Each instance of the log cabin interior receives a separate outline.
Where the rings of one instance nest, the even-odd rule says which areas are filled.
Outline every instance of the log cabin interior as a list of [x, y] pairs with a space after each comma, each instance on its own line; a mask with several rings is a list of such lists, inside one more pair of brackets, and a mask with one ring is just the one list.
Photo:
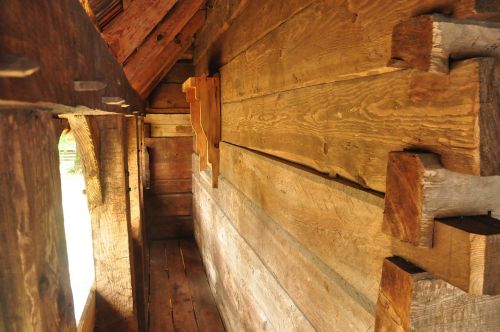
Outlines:
[[[54, 331], [212, 331], [500, 331], [500, 0], [1, 0], [0, 9], [0, 332]], [[86, 286], [80, 289], [75, 280], [86, 276]]]

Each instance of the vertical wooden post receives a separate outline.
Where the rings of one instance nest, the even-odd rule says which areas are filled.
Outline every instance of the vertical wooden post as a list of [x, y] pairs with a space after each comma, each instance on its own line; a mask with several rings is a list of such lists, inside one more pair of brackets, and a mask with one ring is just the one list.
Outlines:
[[137, 117], [127, 118], [127, 137], [128, 159], [128, 167], [130, 194], [130, 225], [131, 247], [133, 258], [133, 287], [139, 330], [146, 330], [147, 324], [147, 310], [146, 305], [147, 301], [147, 297], [145, 277], [148, 274], [146, 260], [146, 240], [145, 225], [143, 217], [143, 199], [140, 162], [142, 142], [142, 119]]
[[96, 278], [96, 328], [102, 331], [137, 331], [137, 324], [134, 313], [132, 286], [130, 249], [128, 227], [130, 221], [129, 206], [128, 178], [126, 174], [127, 166], [127, 152], [125, 141], [124, 117], [120, 115], [96, 116], [100, 137], [100, 151], [101, 175], [103, 191], [103, 203], [91, 210]]
[[0, 114], [0, 182], [2, 187], [0, 197], [0, 331], [74, 331], [76, 327], [70, 286], [67, 253], [64, 231], [58, 151], [58, 136], [55, 131], [51, 114], [17, 110], [2, 110]]

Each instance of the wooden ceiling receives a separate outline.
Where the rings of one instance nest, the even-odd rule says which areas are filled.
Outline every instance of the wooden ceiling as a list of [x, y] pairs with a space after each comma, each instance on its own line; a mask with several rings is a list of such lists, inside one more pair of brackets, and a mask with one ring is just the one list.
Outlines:
[[82, 0], [80, 1], [118, 61], [123, 67], [127, 78], [133, 88], [142, 99], [146, 99], [153, 89], [172, 67], [178, 59], [182, 58], [193, 42], [195, 33], [200, 29], [205, 20], [204, 0]]

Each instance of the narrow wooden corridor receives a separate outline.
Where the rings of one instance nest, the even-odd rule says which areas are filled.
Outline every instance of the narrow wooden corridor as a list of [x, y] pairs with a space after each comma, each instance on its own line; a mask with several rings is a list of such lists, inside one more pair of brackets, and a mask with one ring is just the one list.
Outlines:
[[179, 331], [224, 331], [224, 327], [209, 286], [198, 249], [193, 239], [152, 241], [150, 255], [150, 281], [149, 332]]

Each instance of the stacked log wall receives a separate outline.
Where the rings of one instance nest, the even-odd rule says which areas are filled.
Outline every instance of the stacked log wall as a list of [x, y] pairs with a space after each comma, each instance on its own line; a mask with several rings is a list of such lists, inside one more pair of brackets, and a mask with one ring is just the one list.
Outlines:
[[[453, 62], [448, 75], [389, 67], [392, 28], [402, 20], [425, 13], [440, 12], [459, 18], [481, 18], [480, 1], [286, 1], [240, 1], [220, 0], [208, 11], [207, 22], [197, 37], [194, 57], [196, 76], [220, 74], [221, 85], [222, 141], [220, 145], [220, 175], [217, 188], [212, 188], [209, 171], [198, 172], [198, 156], [193, 154], [193, 210], [195, 234], [220, 311], [229, 330], [369, 331], [375, 329], [384, 258], [410, 250], [410, 246], [382, 232], [388, 152], [412, 149], [438, 153], [447, 169], [473, 175], [494, 175], [492, 161], [482, 155], [488, 142], [481, 139], [481, 118], [486, 111], [498, 115], [495, 90], [486, 88], [496, 85], [495, 63], [492, 59], [482, 58]], [[460, 295], [461, 304], [439, 303], [430, 309], [418, 310], [412, 330], [494, 330], [500, 322], [491, 314], [500, 307], [500, 297], [467, 294], [440, 279], [432, 294], [424, 286], [414, 298], [425, 299]]]

